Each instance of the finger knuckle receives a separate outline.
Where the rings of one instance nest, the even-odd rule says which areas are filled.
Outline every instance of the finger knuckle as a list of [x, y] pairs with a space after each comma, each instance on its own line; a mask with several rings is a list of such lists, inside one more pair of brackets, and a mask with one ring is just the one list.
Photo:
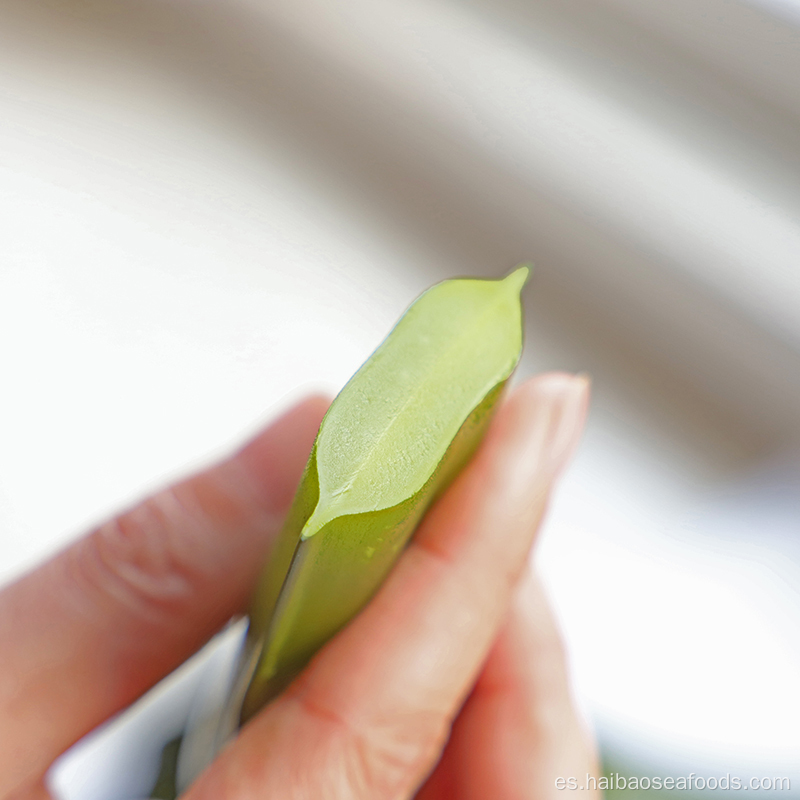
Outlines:
[[390, 722], [378, 730], [373, 728], [368, 735], [359, 735], [351, 738], [351, 762], [355, 778], [360, 781], [364, 798], [379, 798], [387, 800], [398, 800], [409, 797], [435, 763], [443, 748], [446, 737], [443, 726], [439, 723], [433, 724], [416, 720], [411, 725], [399, 724], [395, 721]]
[[410, 797], [441, 755], [449, 733], [449, 724], [437, 713], [416, 712], [406, 715], [391, 715], [383, 719], [370, 719], [368, 724], [358, 725], [346, 717], [320, 705], [308, 693], [296, 695], [303, 712], [318, 729], [322, 727], [327, 730], [328, 748], [340, 779], [341, 792], [335, 795], [350, 800], [399, 800]]
[[180, 494], [168, 488], [131, 511], [99, 527], [74, 552], [73, 569], [79, 579], [78, 584], [92, 596], [120, 604], [135, 615], [152, 621], [172, 616], [177, 609], [185, 607], [191, 600], [197, 583], [196, 532], [204, 523]]

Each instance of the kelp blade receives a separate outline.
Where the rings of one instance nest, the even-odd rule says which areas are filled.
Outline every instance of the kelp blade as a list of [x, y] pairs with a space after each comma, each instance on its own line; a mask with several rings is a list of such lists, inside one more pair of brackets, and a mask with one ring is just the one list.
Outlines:
[[322, 424], [291, 510], [267, 562], [251, 611], [249, 646], [254, 666], [240, 716], [245, 721], [286, 686], [316, 652], [368, 602], [386, 576], [428, 507], [469, 459], [482, 438], [505, 383], [518, 362], [522, 344], [522, 323], [519, 293], [528, 275], [523, 267], [501, 281], [458, 279], [437, 284], [414, 303], [382, 344], [335, 399]]

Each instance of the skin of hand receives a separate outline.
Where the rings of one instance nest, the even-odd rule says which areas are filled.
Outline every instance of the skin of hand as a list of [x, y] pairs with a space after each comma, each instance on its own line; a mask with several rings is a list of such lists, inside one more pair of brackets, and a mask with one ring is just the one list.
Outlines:
[[[523, 382], [503, 403], [475, 457], [428, 514], [383, 586], [361, 614], [319, 652], [301, 676], [247, 725], [183, 796], [186, 800], [487, 800], [540, 800], [565, 794], [555, 788], [555, 778], [598, 774], [593, 748], [573, 708], [560, 638], [540, 586], [525, 566], [553, 484], [580, 438], [588, 401], [588, 380], [552, 372]], [[278, 533], [328, 401], [312, 397], [287, 413], [233, 457], [158, 494], [102, 526], [0, 593], [0, 794], [1, 800], [46, 800], [45, 772], [54, 759], [84, 734], [134, 700], [193, 653], [233, 615], [244, 611], [269, 539]], [[587, 790], [581, 800], [598, 800]]]

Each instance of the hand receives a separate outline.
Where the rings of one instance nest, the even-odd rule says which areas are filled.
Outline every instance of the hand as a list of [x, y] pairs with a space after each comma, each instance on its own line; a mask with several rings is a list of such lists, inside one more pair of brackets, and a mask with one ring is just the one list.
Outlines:
[[[553, 483], [579, 438], [587, 402], [586, 380], [552, 373], [527, 381], [504, 402], [475, 458], [430, 511], [379, 593], [349, 626], [328, 643], [291, 687], [254, 718], [185, 794], [186, 800], [401, 800], [516, 800], [558, 796], [554, 779], [595, 773], [593, 752], [572, 708], [559, 636], [538, 583], [530, 577], [525, 598], [519, 593], [529, 553]], [[39, 800], [49, 797], [43, 777], [53, 759], [89, 730], [130, 703], [195, 651], [232, 616], [244, 610], [270, 536], [275, 536], [293, 494], [326, 404], [317, 397], [296, 407], [230, 459], [159, 494], [102, 527], [0, 593], [0, 799]]]

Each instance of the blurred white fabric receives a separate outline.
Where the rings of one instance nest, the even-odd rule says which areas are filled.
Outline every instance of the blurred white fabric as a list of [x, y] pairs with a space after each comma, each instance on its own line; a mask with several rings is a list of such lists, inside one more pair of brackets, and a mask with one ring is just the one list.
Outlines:
[[[800, 494], [795, 464], [800, 443], [800, 3], [790, 0], [365, 0], [233, 0], [187, 4], [172, 0], [5, 0], [0, 6], [0, 307], [0, 375], [0, 580], [9, 580], [87, 527], [160, 484], [232, 448], [267, 418], [312, 387], [337, 391], [415, 295], [436, 279], [458, 274], [499, 274], [525, 258], [537, 264], [529, 295], [526, 371], [545, 368], [588, 369], [595, 379], [595, 407], [584, 447], [554, 506], [539, 558], [569, 642], [579, 694], [612, 756], [665, 767], [794, 770], [800, 746], [798, 551], [800, 509], [770, 493], [775, 485]], [[65, 796], [90, 800], [64, 778]]]

